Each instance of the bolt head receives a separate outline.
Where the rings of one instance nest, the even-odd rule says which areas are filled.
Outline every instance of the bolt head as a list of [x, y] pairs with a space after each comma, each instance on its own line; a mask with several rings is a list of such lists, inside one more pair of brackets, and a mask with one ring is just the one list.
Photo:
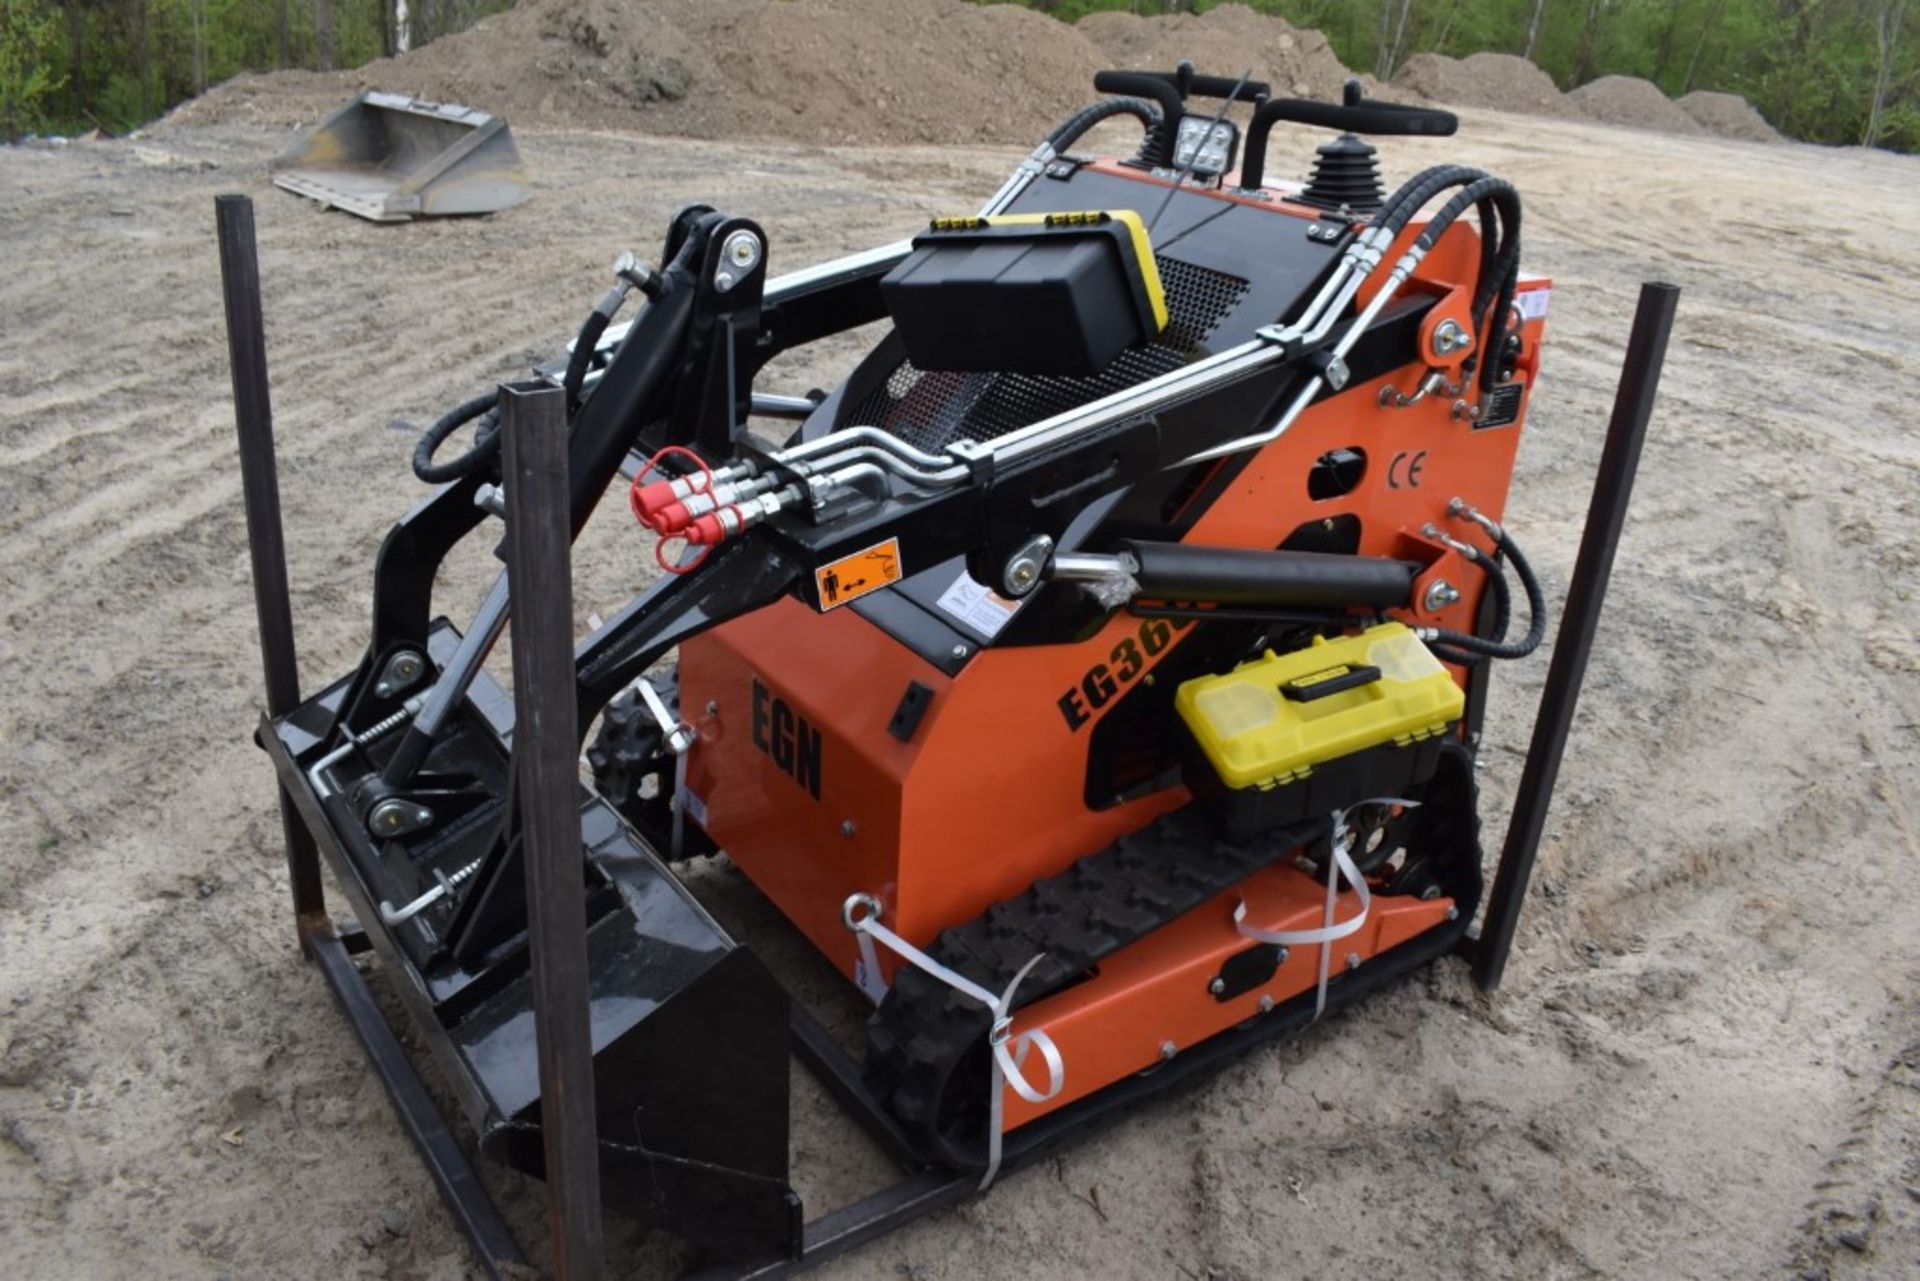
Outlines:
[[736, 231], [727, 241], [723, 248], [723, 256], [741, 270], [749, 269], [758, 262], [760, 254], [760, 242], [752, 233], [745, 231]]
[[856, 823], [851, 819], [845, 819], [840, 826], [840, 832], [844, 838], [851, 839], [855, 836], [857, 829]]
[[1432, 337], [1432, 343], [1435, 353], [1444, 356], [1465, 350], [1472, 345], [1472, 336], [1460, 325], [1452, 319], [1446, 319], [1437, 326]]
[[722, 270], [716, 274], [715, 281], [718, 288], [723, 291], [731, 288], [737, 279], [732, 271]]
[[951, 652], [952, 657], [956, 660], [966, 659], [970, 651], [968, 646], [964, 644], [957, 644], [952, 647]]
[[1259, 1012], [1263, 1014], [1270, 1013], [1275, 1007], [1275, 999], [1270, 995], [1262, 995], [1259, 1000], [1258, 1005]]
[[1178, 1048], [1175, 1042], [1169, 1039], [1162, 1042], [1159, 1051], [1162, 1061], [1170, 1061], [1178, 1054]]
[[1349, 953], [1346, 958], [1346, 968], [1350, 971], [1358, 969], [1362, 963], [1362, 959], [1358, 953]]
[[1445, 579], [1435, 579], [1428, 587], [1424, 595], [1423, 602], [1426, 612], [1437, 613], [1457, 603], [1461, 598], [1461, 594], [1457, 588]]
[[1224, 979], [1216, 976], [1209, 982], [1208, 989], [1211, 994], [1217, 997], [1224, 993], [1226, 986]]

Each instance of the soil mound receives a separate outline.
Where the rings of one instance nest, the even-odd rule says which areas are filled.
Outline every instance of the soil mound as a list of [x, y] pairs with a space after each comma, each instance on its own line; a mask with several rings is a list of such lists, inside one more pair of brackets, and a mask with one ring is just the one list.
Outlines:
[[531, 0], [410, 53], [337, 74], [289, 72], [240, 77], [175, 110], [169, 124], [301, 123], [365, 86], [473, 106], [524, 124], [568, 128], [617, 127], [706, 138], [759, 137], [822, 143], [913, 142], [1031, 142], [1092, 96], [1091, 77], [1106, 59], [1087, 39], [1047, 16], [1015, 6], [979, 6], [956, 0]]
[[1737, 94], [1722, 92], [1698, 90], [1677, 99], [1676, 104], [1709, 133], [1730, 138], [1760, 142], [1783, 142], [1784, 138], [1747, 99]]
[[1334, 54], [1326, 38], [1317, 31], [1297, 29], [1279, 17], [1258, 14], [1243, 4], [1229, 4], [1212, 9], [1203, 15], [1183, 14], [1141, 17], [1115, 11], [1090, 14], [1072, 28], [1098, 48], [1106, 65], [1139, 69], [1170, 69], [1187, 59], [1203, 72], [1236, 77], [1250, 65], [1255, 79], [1269, 81], [1276, 95], [1309, 97], [1337, 101], [1349, 73]]
[[1432, 53], [1413, 56], [1392, 79], [1392, 87], [1444, 105], [1571, 118], [1579, 114], [1559, 91], [1549, 76], [1528, 60], [1514, 55], [1482, 52], [1460, 60]]
[[1677, 134], [1702, 134], [1706, 130], [1651, 82], [1637, 77], [1610, 75], [1594, 80], [1571, 91], [1566, 97], [1587, 117], [1603, 123]]
[[291, 125], [310, 121], [364, 87], [478, 107], [522, 125], [569, 129], [611, 127], [706, 138], [772, 138], [813, 143], [1030, 143], [1092, 97], [1091, 76], [1104, 66], [1170, 68], [1185, 58], [1206, 71], [1233, 76], [1250, 65], [1280, 93], [1336, 99], [1348, 74], [1322, 36], [1235, 4], [1205, 14], [1142, 19], [1118, 13], [1097, 14], [1072, 27], [1025, 7], [948, 0], [524, 0], [513, 9], [404, 55], [329, 75], [295, 71], [238, 77], [177, 108], [165, 124], [208, 125], [236, 122]]

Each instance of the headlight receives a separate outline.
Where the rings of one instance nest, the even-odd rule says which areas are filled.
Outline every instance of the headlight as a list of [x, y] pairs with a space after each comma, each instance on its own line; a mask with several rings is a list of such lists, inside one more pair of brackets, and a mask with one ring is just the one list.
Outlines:
[[1237, 126], [1230, 121], [1188, 117], [1179, 122], [1174, 159], [1176, 168], [1191, 168], [1194, 174], [1205, 177], [1220, 177], [1232, 167], [1239, 138]]

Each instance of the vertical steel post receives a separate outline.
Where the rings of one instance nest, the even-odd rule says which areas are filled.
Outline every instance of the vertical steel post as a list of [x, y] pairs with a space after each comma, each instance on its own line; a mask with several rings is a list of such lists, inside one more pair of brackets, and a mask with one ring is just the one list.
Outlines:
[[[279, 717], [293, 710], [301, 701], [287, 575], [268, 382], [252, 201], [242, 194], [216, 196], [216, 219], [244, 500], [269, 715]], [[279, 799], [295, 918], [309, 920], [323, 916], [325, 907], [317, 848], [282, 787]], [[298, 936], [304, 949], [307, 936], [303, 929]]]
[[1542, 836], [1589, 657], [1656, 394], [1679, 293], [1677, 285], [1647, 282], [1642, 287], [1569, 591], [1482, 931], [1473, 954], [1475, 982], [1483, 989], [1495, 988], [1502, 978]]
[[603, 1249], [588, 993], [585, 897], [581, 857], [576, 689], [570, 572], [571, 532], [565, 393], [556, 387], [519, 389], [501, 386], [515, 710], [513, 740], [520, 832], [523, 839], [546, 1178], [555, 1275], [565, 1281], [593, 1281], [602, 1273]]

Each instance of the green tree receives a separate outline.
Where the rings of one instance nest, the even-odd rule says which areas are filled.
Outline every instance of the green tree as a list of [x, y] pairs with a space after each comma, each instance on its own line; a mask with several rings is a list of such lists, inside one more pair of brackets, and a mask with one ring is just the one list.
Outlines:
[[0, 0], [0, 139], [12, 140], [38, 125], [44, 120], [47, 106], [66, 83], [66, 73], [59, 69], [64, 60], [62, 24], [59, 17], [40, 0]]

